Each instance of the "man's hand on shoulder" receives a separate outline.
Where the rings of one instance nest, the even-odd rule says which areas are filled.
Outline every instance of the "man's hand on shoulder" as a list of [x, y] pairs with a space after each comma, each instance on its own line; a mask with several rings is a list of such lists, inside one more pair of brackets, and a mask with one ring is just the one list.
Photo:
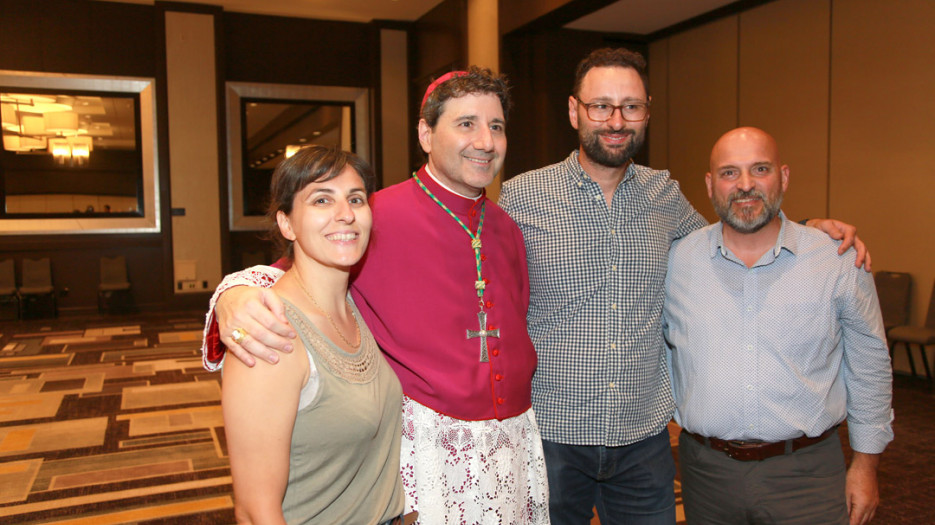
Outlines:
[[816, 228], [822, 231], [833, 239], [842, 241], [838, 251], [839, 256], [843, 254], [853, 246], [857, 253], [855, 265], [859, 268], [863, 266], [866, 272], [871, 272], [871, 256], [865, 244], [857, 236], [857, 227], [834, 219], [809, 219], [806, 223], [808, 226]]
[[[221, 339], [231, 354], [251, 368], [255, 363], [255, 357], [274, 363], [279, 361], [278, 351], [291, 352], [293, 348], [292, 341], [296, 336], [294, 331], [285, 316], [283, 302], [273, 290], [248, 286], [236, 286], [222, 293], [216, 303], [215, 314]], [[246, 335], [239, 344], [233, 340], [232, 333], [235, 328], [241, 329]]]
[[879, 492], [877, 478], [877, 469], [879, 462], [880, 454], [865, 454], [854, 451], [854, 456], [846, 477], [846, 502], [850, 519], [850, 525], [863, 525], [869, 523], [872, 519], [879, 502]]

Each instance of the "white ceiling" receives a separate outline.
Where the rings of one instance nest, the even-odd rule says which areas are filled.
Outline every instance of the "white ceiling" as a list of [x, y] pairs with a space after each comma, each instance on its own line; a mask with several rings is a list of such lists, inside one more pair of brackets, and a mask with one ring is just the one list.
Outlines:
[[[413, 21], [418, 19], [439, 4], [442, 0], [176, 0], [183, 2], [223, 6], [226, 11], [246, 13], [360, 22], [368, 22], [375, 19]], [[619, 0], [613, 4], [564, 26], [574, 29], [637, 34], [648, 34], [731, 3], [736, 0]], [[154, 0], [103, 0], [152, 5]]]

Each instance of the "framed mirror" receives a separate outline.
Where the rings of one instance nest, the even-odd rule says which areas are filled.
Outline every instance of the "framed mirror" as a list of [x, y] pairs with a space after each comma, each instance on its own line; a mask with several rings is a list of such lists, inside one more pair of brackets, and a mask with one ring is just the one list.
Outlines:
[[362, 88], [286, 85], [227, 82], [229, 220], [231, 231], [265, 230], [267, 226], [265, 214], [269, 196], [269, 187], [272, 174], [278, 164], [298, 148], [311, 144], [334, 145], [356, 153], [368, 161], [370, 156], [368, 90]]
[[114, 233], [159, 232], [160, 226], [154, 83], [152, 79], [117, 77], [92, 77], [79, 75], [0, 71], [0, 108], [2, 112], [2, 149], [0, 153], [0, 228], [6, 234]]

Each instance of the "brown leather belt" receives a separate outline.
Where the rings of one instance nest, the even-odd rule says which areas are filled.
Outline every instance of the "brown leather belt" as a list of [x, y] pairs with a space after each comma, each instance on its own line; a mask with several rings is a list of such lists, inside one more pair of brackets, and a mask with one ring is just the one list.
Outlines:
[[761, 461], [773, 457], [786, 454], [820, 442], [831, 436], [838, 429], [837, 424], [816, 437], [803, 436], [779, 442], [756, 442], [718, 439], [701, 436], [682, 429], [685, 434], [707, 447], [725, 453], [728, 457], [740, 461]]

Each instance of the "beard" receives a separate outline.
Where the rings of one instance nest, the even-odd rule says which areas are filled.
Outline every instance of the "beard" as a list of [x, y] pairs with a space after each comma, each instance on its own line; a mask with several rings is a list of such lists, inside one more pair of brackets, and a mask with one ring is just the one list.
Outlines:
[[[645, 127], [638, 132], [628, 128], [615, 132], [611, 130], [589, 130], [583, 124], [579, 122], [579, 139], [582, 149], [590, 160], [600, 165], [613, 168], [623, 166], [641, 149], [645, 139]], [[601, 141], [601, 135], [614, 133], [627, 134], [630, 138], [625, 146], [618, 148], [607, 148]]]
[[[728, 225], [736, 231], [743, 234], [755, 233], [771, 222], [779, 213], [783, 195], [779, 193], [768, 197], [763, 192], [756, 190], [751, 190], [746, 192], [741, 191], [733, 193], [725, 200], [712, 197], [712, 203], [717, 214], [723, 223]], [[742, 207], [739, 213], [734, 212], [733, 204], [735, 201], [749, 198], [760, 198], [764, 207], [757, 213], [753, 212], [753, 207]]]

